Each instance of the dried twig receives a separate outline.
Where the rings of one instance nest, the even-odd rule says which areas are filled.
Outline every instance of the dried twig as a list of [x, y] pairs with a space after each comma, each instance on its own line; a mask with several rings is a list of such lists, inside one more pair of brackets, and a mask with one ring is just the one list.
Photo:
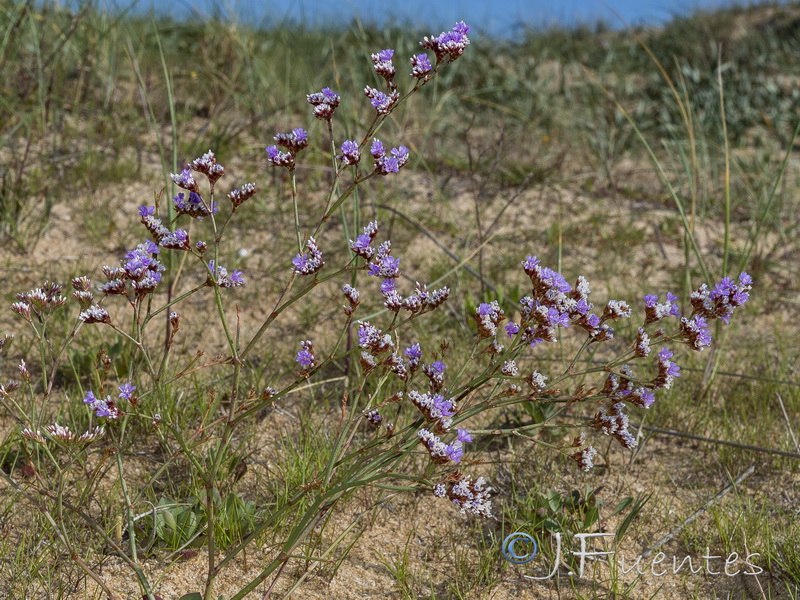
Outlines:
[[676, 528], [657, 542], [649, 549], [642, 554], [642, 558], [646, 558], [681, 532], [684, 528], [695, 520], [703, 513], [732, 490], [739, 485], [754, 472], [754, 466], [752, 465], [744, 472], [732, 483], [719, 492], [704, 505], [686, 519]]
[[[746, 450], [793, 458], [800, 459], [800, 452], [797, 453], [767, 448], [746, 444], [696, 435], [673, 430], [640, 425], [639, 428], [650, 432], [662, 434], [715, 444], [728, 446]], [[583, 417], [574, 417], [577, 419], [590, 420], [591, 417], [581, 416]]]
[[777, 398], [781, 407], [784, 418], [787, 424], [787, 428], [796, 450], [799, 455], [800, 453], [800, 445], [795, 435], [790, 421], [783, 402], [782, 398], [780, 394], [776, 393]]

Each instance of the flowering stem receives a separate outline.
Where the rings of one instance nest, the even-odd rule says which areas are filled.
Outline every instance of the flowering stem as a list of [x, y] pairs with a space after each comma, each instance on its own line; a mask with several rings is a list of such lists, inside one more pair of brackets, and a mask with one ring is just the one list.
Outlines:
[[[12, 417], [16, 418], [22, 425], [32, 424], [31, 418], [26, 413], [10, 395], [6, 395], [0, 394], [0, 403]], [[17, 413], [5, 402], [9, 399]]]
[[47, 519], [61, 542], [69, 553], [71, 559], [75, 561], [103, 590], [109, 600], [115, 600], [116, 596], [113, 593], [107, 586], [101, 577], [88, 566], [74, 549], [62, 531], [49, 511], [45, 508], [39, 508]]
[[268, 577], [273, 571], [290, 558], [294, 551], [325, 515], [341, 498], [344, 494], [352, 489], [364, 486], [384, 478], [401, 476], [391, 472], [374, 474], [357, 480], [350, 480], [319, 496], [306, 512], [300, 522], [292, 531], [278, 556], [246, 586], [233, 596], [229, 600], [242, 600]]
[[452, 379], [450, 386], [454, 388], [456, 384], [465, 370], [468, 364], [472, 362], [476, 355], [477, 350], [482, 340], [478, 339], [473, 346], [470, 355], [466, 361], [462, 365], [458, 372]]
[[346, 266], [339, 270], [321, 277], [317, 277], [309, 286], [282, 304], [280, 302], [289, 290], [297, 273], [293, 273], [278, 300], [274, 309], [264, 322], [245, 348], [239, 355], [239, 359], [243, 360], [253, 347], [256, 342], [260, 339], [275, 319], [287, 308], [302, 298], [315, 288], [319, 284], [339, 276], [354, 269], [352, 265], [354, 261], [352, 259]]
[[170, 300], [170, 301], [146, 316], [143, 323], [143, 327], [146, 327], [147, 323], [154, 317], [168, 308], [178, 303], [207, 286], [205, 282], [179, 296], [176, 298]]
[[54, 357], [51, 372], [51, 376], [44, 395], [46, 399], [51, 393], [57, 370], [60, 364], [61, 358], [66, 350], [73, 341], [78, 331], [84, 323], [82, 321], [78, 320], [72, 329], [67, 339]]
[[220, 560], [215, 569], [217, 574], [221, 568], [229, 562], [243, 550], [257, 537], [266, 529], [280, 518], [309, 493], [302, 489], [291, 498], [279, 509], [273, 513], [259, 525], [235, 547], [231, 550]]
[[139, 565], [131, 560], [121, 547], [115, 543], [113, 539], [90, 517], [77, 507], [72, 505], [65, 500], [63, 504], [68, 510], [75, 514], [89, 525], [120, 558], [133, 570], [142, 586], [146, 590], [146, 596], [148, 600], [156, 600], [149, 586], [148, 581], [144, 573]]
[[569, 365], [565, 371], [564, 375], [566, 376], [569, 375], [583, 352], [590, 344], [592, 339], [591, 336], [587, 336], [587, 337], [577, 352]]
[[214, 285], [214, 296], [220, 319], [232, 356], [236, 357], [236, 345], [234, 341], [226, 318], [221, 296], [219, 285]]
[[[216, 550], [215, 539], [215, 510], [212, 492], [214, 488], [213, 483], [212, 486], [206, 486], [205, 492], [206, 496], [207, 538], [208, 565], [206, 582], [203, 596], [204, 600], [212, 600], [213, 590], [213, 584], [216, 576], [215, 567], [215, 554]], [[212, 468], [211, 478], [214, 479], [216, 474]], [[221, 455], [221, 447], [217, 452]]]
[[296, 239], [297, 237], [298, 252], [302, 255], [303, 249], [303, 243], [301, 238], [297, 194], [296, 174], [294, 166], [290, 170], [290, 176], [292, 201], [295, 225]]
[[373, 172], [369, 174], [353, 181], [337, 200], [326, 211], [315, 232], [315, 236], [319, 233], [324, 223], [328, 221], [335, 210], [354, 192], [358, 185], [377, 175]]
[[[348, 424], [353, 422], [355, 413], [366, 382], [367, 374], [364, 374], [363, 378], [359, 387], [359, 395], [351, 402], [349, 420], [345, 422], [344, 426], [337, 439], [334, 448], [324, 472], [323, 481], [323, 486], [327, 486], [333, 474], [334, 466], [339, 455], [342, 451], [345, 444], [345, 437], [349, 437], [348, 432], [349, 431]], [[381, 381], [378, 387], [379, 390], [382, 384], [386, 380], [388, 373]]]
[[135, 530], [133, 516], [133, 509], [127, 487], [123, 472], [123, 467], [121, 454], [118, 450], [116, 457], [120, 483], [125, 503], [125, 510], [128, 522], [128, 532], [132, 566], [135, 565], [135, 570], [148, 600], [154, 600], [154, 598], [148, 580], [138, 565], [138, 561]]

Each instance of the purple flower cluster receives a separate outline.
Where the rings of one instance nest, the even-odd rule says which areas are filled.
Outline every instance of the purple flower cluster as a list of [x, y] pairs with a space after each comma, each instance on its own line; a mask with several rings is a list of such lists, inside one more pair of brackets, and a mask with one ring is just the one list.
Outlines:
[[119, 399], [124, 399], [128, 401], [132, 401], [134, 397], [134, 392], [137, 388], [130, 382], [126, 382], [118, 388], [120, 393], [119, 394]]
[[[160, 253], [159, 249], [153, 242], [148, 240], [129, 251], [124, 256], [122, 269], [124, 277], [134, 281], [140, 281], [144, 278], [152, 278], [160, 282], [160, 274], [165, 268], [154, 256]], [[109, 267], [104, 267], [104, 272], [111, 268]]]
[[352, 252], [368, 261], [375, 255], [375, 251], [371, 246], [371, 245], [379, 230], [379, 226], [377, 221], [372, 221], [365, 226], [361, 235], [357, 236], [356, 241], [350, 240], [350, 248]]
[[271, 145], [266, 148], [266, 152], [269, 160], [273, 166], [285, 167], [291, 169], [293, 169], [295, 165], [295, 158], [291, 153], [280, 151], [277, 146]]
[[487, 482], [483, 476], [474, 481], [467, 475], [456, 472], [444, 482], [438, 484], [434, 487], [433, 494], [438, 497], [447, 497], [453, 504], [459, 508], [462, 514], [470, 514], [487, 518], [492, 518], [490, 492], [492, 488], [486, 486]]
[[420, 44], [421, 47], [432, 50], [436, 56], [437, 64], [442, 63], [447, 56], [451, 62], [460, 57], [471, 42], [467, 36], [471, 28], [462, 21], [457, 23], [449, 32], [443, 32], [437, 36], [425, 37]]
[[638, 443], [634, 436], [628, 431], [629, 423], [628, 416], [622, 411], [625, 407], [623, 402], [618, 402], [609, 407], [601, 407], [599, 411], [595, 416], [591, 426], [607, 435], [615, 437], [624, 448], [631, 449], [636, 447]]
[[257, 186], [253, 183], [247, 183], [240, 188], [232, 190], [227, 196], [231, 202], [234, 210], [257, 193]]
[[316, 118], [330, 121], [336, 109], [340, 103], [340, 95], [334, 92], [329, 88], [325, 87], [319, 92], [312, 93], [307, 95], [307, 100], [314, 108], [313, 113]]
[[400, 97], [398, 91], [392, 91], [388, 94], [370, 86], [366, 86], [364, 90], [365, 96], [370, 99], [371, 104], [378, 114], [389, 114], [396, 103], [399, 101]]
[[[628, 449], [636, 443], [627, 431], [627, 418], [622, 412], [623, 400], [647, 410], [655, 400], [655, 391], [672, 387], [675, 378], [681, 376], [681, 368], [672, 360], [674, 353], [663, 346], [658, 353], [658, 373], [651, 381], [638, 384], [629, 365], [624, 365], [618, 373], [609, 373], [601, 393], [614, 402], [610, 410], [602, 409], [595, 418], [593, 425], [608, 434], [613, 435]], [[704, 284], [690, 296], [693, 310], [689, 317], [681, 317], [677, 338], [694, 350], [701, 350], [712, 342], [707, 319], [720, 318], [727, 322], [735, 309], [748, 301], [753, 281], [747, 273], [741, 273], [738, 284], [729, 278], [723, 278], [712, 291]], [[645, 311], [645, 325], [660, 321], [668, 316], [681, 316], [675, 294], [667, 293], [665, 302], [659, 303], [657, 295], [649, 294], [644, 297]], [[643, 327], [638, 329], [636, 340], [633, 347], [634, 357], [646, 358], [651, 352], [651, 338]], [[613, 319], [616, 315], [629, 316], [627, 305], [619, 304], [612, 306], [610, 302], [603, 314], [604, 319]], [[665, 335], [663, 329], [654, 334], [655, 339]]]
[[308, 134], [303, 128], [295, 128], [289, 134], [279, 133], [274, 136], [274, 138], [279, 146], [285, 147], [288, 151], [296, 155], [308, 145]]
[[371, 222], [363, 229], [363, 233], [355, 240], [350, 240], [350, 248], [354, 253], [370, 262], [366, 266], [369, 275], [382, 278], [381, 291], [385, 299], [384, 306], [395, 313], [402, 309], [416, 315], [432, 310], [444, 303], [449, 295], [449, 289], [445, 287], [435, 291], [429, 292], [425, 286], [417, 283], [415, 294], [404, 298], [397, 292], [396, 280], [399, 276], [400, 259], [391, 255], [391, 241], [385, 241], [376, 249], [372, 247], [372, 243], [378, 231], [378, 222]]
[[178, 229], [173, 232], [166, 232], [159, 240], [159, 245], [164, 248], [178, 250], [188, 250], [191, 248], [191, 244], [187, 230]]
[[645, 312], [645, 325], [659, 321], [668, 316], [680, 316], [680, 309], [677, 302], [677, 297], [669, 291], [666, 295], [666, 302], [662, 303], [658, 303], [658, 296], [654, 294], [649, 294], [644, 296]]
[[381, 290], [386, 294], [394, 291], [394, 280], [399, 276], [400, 272], [399, 267], [401, 259], [391, 256], [391, 242], [387, 240], [380, 245], [375, 253], [372, 261], [367, 267], [368, 275], [384, 279]]
[[496, 300], [491, 303], [481, 303], [476, 310], [476, 318], [478, 325], [479, 338], [486, 338], [495, 337], [497, 333], [497, 326], [503, 319], [505, 314]]
[[445, 464], [449, 462], [459, 463], [464, 454], [463, 443], [459, 438], [448, 444], [442, 442], [440, 438], [433, 433], [423, 427], [417, 433], [418, 439], [425, 447], [429, 454], [432, 461], [437, 464]]
[[371, 55], [371, 59], [373, 63], [375, 72], [383, 78], [389, 86], [390, 88], [394, 87], [393, 82], [396, 72], [395, 68], [392, 63], [392, 59], [394, 54], [394, 49], [386, 49]]
[[574, 323], [588, 331], [595, 343], [613, 338], [613, 329], [605, 321], [629, 317], [632, 312], [626, 303], [612, 300], [606, 305], [602, 318], [590, 312], [595, 307], [587, 300], [591, 291], [587, 280], [581, 276], [573, 289], [561, 274], [547, 267], [542, 267], [536, 256], [529, 255], [522, 264], [523, 268], [532, 281], [532, 295], [521, 299], [521, 324], [511, 322], [505, 329], [508, 336], [513, 337], [522, 331], [523, 339], [533, 347], [545, 341], [552, 342], [557, 341], [556, 330], [560, 327], [568, 327]]
[[301, 349], [297, 354], [295, 360], [300, 364], [303, 369], [303, 373], [307, 373], [312, 369], [317, 366], [318, 363], [311, 340], [300, 341]]
[[647, 387], [643, 386], [634, 389], [629, 392], [622, 395], [625, 400], [641, 408], [647, 409], [655, 402], [655, 395], [653, 391]]
[[191, 249], [191, 243], [187, 232], [181, 229], [171, 232], [167, 227], [163, 225], [162, 220], [155, 216], [155, 207], [141, 206], [139, 209], [139, 214], [142, 222], [160, 246], [170, 249], [182, 250], [186, 251]]
[[212, 186], [224, 175], [224, 167], [217, 163], [214, 153], [210, 150], [199, 158], [193, 160], [189, 165], [192, 170], [205, 174]]
[[204, 217], [208, 216], [212, 214], [216, 215], [219, 210], [218, 204], [214, 201], [209, 208], [201, 196], [195, 192], [189, 192], [188, 199], [182, 192], [173, 197], [173, 201], [177, 213], [181, 214], [185, 214], [193, 218], [200, 220]]
[[408, 162], [409, 156], [409, 152], [407, 148], [401, 145], [397, 148], [392, 148], [387, 156], [387, 153], [382, 142], [376, 138], [371, 145], [370, 150], [375, 162], [375, 172], [382, 175], [386, 175], [390, 173], [396, 173]]
[[637, 381], [632, 370], [629, 365], [623, 365], [620, 369], [619, 374], [613, 372], [608, 375], [601, 391], [601, 394], [615, 401], [625, 400], [642, 408], [648, 409], [655, 400], [655, 396], [653, 392], [650, 388], [657, 389], [654, 382], [637, 387]]
[[682, 317], [680, 323], [681, 336], [689, 347], [695, 350], [701, 350], [711, 344], [712, 339], [706, 319], [698, 313], [689, 318]]
[[662, 348], [658, 355], [658, 364], [659, 372], [653, 383], [653, 388], [657, 390], [660, 389], [670, 389], [672, 385], [674, 378], [680, 376], [680, 367], [670, 359], [673, 357], [673, 352], [666, 348]]
[[[407, 396], [412, 403], [423, 415], [428, 423], [435, 423], [434, 430], [437, 434], [447, 432], [452, 424], [452, 418], [456, 413], [455, 408], [456, 404], [454, 399], [445, 399], [443, 395], [427, 393], [422, 394], [413, 390], [408, 392]], [[460, 433], [467, 431], [459, 429], [459, 441], [472, 441], [463, 439], [464, 435]]]
[[242, 271], [236, 270], [229, 274], [228, 270], [224, 267], [220, 265], [215, 265], [215, 263], [212, 259], [208, 264], [208, 268], [211, 273], [208, 280], [208, 285], [216, 285], [220, 287], [228, 288], [242, 286], [245, 282]]
[[325, 264], [320, 250], [314, 238], [310, 237], [306, 243], [307, 252], [303, 254], [297, 253], [292, 262], [294, 272], [301, 275], [309, 275], [318, 272]]
[[342, 289], [344, 295], [347, 300], [349, 305], [343, 306], [345, 314], [349, 316], [353, 314], [360, 302], [360, 295], [359, 291], [348, 284], [345, 284]]
[[[611, 372], [607, 377], [604, 385], [600, 393], [615, 402], [625, 401], [647, 410], [655, 401], [655, 391], [662, 389], [669, 389], [672, 385], [675, 378], [680, 376], [680, 367], [671, 360], [674, 353], [667, 348], [662, 348], [658, 354], [658, 373], [652, 381], [640, 382], [638, 381], [629, 365], [624, 365], [620, 368], [619, 373]], [[639, 336], [646, 335], [640, 330]], [[650, 350], [648, 340], [648, 355]]]
[[173, 182], [180, 188], [193, 192], [199, 192], [199, 187], [196, 180], [194, 178], [190, 169], [184, 169], [178, 174], [171, 174], [170, 176]]
[[[298, 152], [305, 148], [308, 144], [308, 134], [303, 128], [295, 128], [289, 134], [281, 133], [277, 134], [274, 138], [278, 145], [267, 146], [266, 151], [268, 158], [273, 165], [293, 169], [295, 165], [295, 158]], [[279, 150], [278, 146], [286, 148], [287, 152], [283, 152]]]
[[444, 385], [444, 373], [446, 369], [446, 364], [440, 360], [438, 360], [430, 364], [423, 365], [422, 370], [429, 380], [431, 389], [434, 391], [440, 390]]
[[364, 414], [364, 416], [367, 421], [371, 426], [376, 428], [381, 426], [383, 419], [378, 410], [372, 410]]
[[128, 281], [137, 296], [143, 296], [153, 292], [161, 280], [161, 274], [166, 268], [154, 257], [160, 253], [158, 246], [153, 242], [148, 240], [127, 252], [121, 262], [121, 267], [104, 266], [103, 271], [108, 281], [100, 287], [100, 291], [108, 295], [126, 295]]
[[414, 361], [418, 365], [420, 360], [423, 355], [423, 351], [418, 343], [405, 349], [404, 352], [405, 356], [410, 360], [408, 361]]
[[404, 354], [408, 360], [406, 365], [409, 371], [412, 375], [417, 371], [421, 363], [421, 359], [423, 352], [419, 344], [413, 344], [413, 345], [405, 349]]
[[432, 66], [427, 55], [423, 53], [413, 56], [410, 60], [412, 67], [411, 77], [422, 80], [427, 79], [432, 70]]
[[61, 295], [64, 289], [62, 285], [46, 281], [42, 286], [26, 293], [18, 293], [15, 295], [17, 302], [13, 303], [10, 307], [12, 311], [26, 320], [31, 321], [31, 313], [41, 317], [47, 312], [54, 311], [67, 303], [67, 298]]
[[353, 140], [345, 140], [341, 146], [341, 155], [336, 157], [347, 166], [355, 166], [360, 162], [361, 156], [359, 145]]
[[739, 276], [739, 281], [737, 285], [730, 277], [724, 277], [710, 292], [705, 284], [691, 294], [690, 300], [693, 308], [693, 315], [698, 315], [704, 318], [711, 319], [721, 318], [727, 324], [735, 309], [746, 303], [749, 299], [749, 293], [752, 288], [753, 280], [749, 274], [742, 272]]
[[[101, 399], [95, 396], [92, 391], [88, 391], [84, 398], [84, 404], [89, 405], [90, 408], [95, 411], [96, 416], [102, 418], [108, 418], [112, 420], [118, 420], [123, 414], [121, 410], [116, 406], [116, 402], [109, 395]], [[129, 393], [120, 393], [118, 397], [121, 399], [130, 399], [129, 397], [135, 387], [128, 385], [133, 388]]]
[[364, 350], [368, 351], [374, 356], [394, 349], [394, 344], [391, 335], [383, 333], [381, 330], [367, 322], [359, 321], [358, 324], [359, 327], [357, 335], [360, 347]]
[[[690, 301], [693, 309], [691, 315], [680, 319], [680, 338], [686, 345], [695, 350], [701, 350], [710, 345], [712, 340], [708, 321], [719, 318], [728, 323], [735, 309], [749, 301], [749, 293], [752, 288], [752, 278], [743, 271], [739, 276], [738, 284], [728, 277], [724, 277], [711, 291], [705, 283], [691, 294]], [[667, 316], [681, 316], [675, 295], [667, 292], [665, 303], [659, 303], [657, 295], [649, 294], [644, 297], [646, 318], [645, 325], [658, 321]], [[637, 338], [636, 353], [640, 356], [640, 345], [643, 341], [641, 332]]]

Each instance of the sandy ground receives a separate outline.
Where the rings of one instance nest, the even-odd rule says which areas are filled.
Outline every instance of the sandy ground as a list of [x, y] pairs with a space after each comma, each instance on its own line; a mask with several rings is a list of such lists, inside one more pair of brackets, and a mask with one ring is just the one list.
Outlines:
[[[456, 510], [434, 497], [401, 495], [386, 500], [364, 523], [365, 529], [334, 575], [327, 566], [304, 573], [298, 560], [290, 564], [276, 587], [275, 598], [288, 591], [293, 581], [305, 574], [306, 580], [289, 597], [299, 599], [350, 598], [538, 598], [618, 597], [687, 600], [693, 598], [756, 597], [759, 584], [765, 588], [772, 582], [766, 572], [760, 578], [711, 574], [643, 576], [627, 596], [621, 591], [634, 580], [633, 573], [615, 579], [601, 568], [582, 582], [562, 575], [546, 582], [532, 582], [523, 578], [532, 572], [526, 567], [509, 567], [495, 573], [499, 579], [492, 585], [455, 594], [451, 585], [458, 577], [458, 568], [471, 568], [480, 552]], [[623, 297], [644, 278], [661, 292], [684, 259], [677, 239], [661, 231], [661, 225], [676, 216], [665, 199], [586, 193], [562, 184], [533, 187], [519, 194], [501, 215], [502, 206], [517, 192], [505, 190], [477, 200], [486, 223], [500, 215], [495, 228], [483, 235], [496, 235], [497, 242], [487, 246], [482, 256], [488, 272], [514, 278], [513, 269], [500, 270], [499, 264], [514, 264], [529, 253], [552, 254], [552, 227], [566, 235], [562, 271], [571, 279], [580, 272], [599, 272], [596, 296], [604, 298], [613, 293]], [[636, 525], [618, 550], [631, 558], [651, 547], [729, 483], [720, 474], [703, 468], [713, 457], [713, 447], [654, 437], [632, 462], [629, 456], [613, 450], [610, 467], [585, 476], [563, 461], [548, 466], [560, 474], [563, 490], [586, 485], [605, 489], [611, 505], [619, 495], [654, 492], [641, 523]], [[104, 241], [91, 243], [83, 231], [79, 203], [55, 205], [50, 225], [23, 260], [8, 254], [3, 261], [7, 285], [26, 290], [39, 283], [34, 274], [66, 282], [66, 276], [98, 273], [100, 265], [113, 263], [125, 251], [113, 235], [131, 242], [144, 236], [131, 214], [152, 195], [151, 187], [139, 185], [126, 188], [107, 216], [117, 229]], [[468, 179], [448, 183], [448, 197], [434, 200], [438, 183], [415, 173], [402, 185], [389, 182], [387, 192], [364, 194], [364, 211], [387, 201], [406, 215], [421, 215], [419, 223], [461, 258], [475, 249], [474, 229], [462, 224], [474, 222], [476, 188]], [[275, 297], [287, 271], [267, 263], [261, 251], [289, 232], [251, 223], [236, 232], [231, 254], [236, 252], [249, 283], [239, 297], [242, 332], [253, 331], [269, 311], [273, 301], [252, 302], [259, 293]], [[201, 549], [195, 557], [165, 565], [161, 556], [145, 559], [142, 564], [163, 600], [173, 600], [202, 587], [207, 557]], [[384, 211], [376, 209], [388, 223], [382, 235], [396, 230], [405, 272], [414, 280], [436, 268], [455, 264], [431, 239], [412, 226], [403, 226]], [[778, 472], [755, 456], [755, 473], [747, 482], [742, 493], [771, 497], [778, 506], [788, 509], [800, 505], [800, 475], [795, 472]], [[251, 549], [220, 575], [214, 593], [228, 598], [275, 556], [273, 549]], [[204, 315], [187, 310], [181, 347], [188, 353], [201, 348], [210, 356], [224, 347], [220, 331], [199, 326]], [[116, 558], [91, 556], [91, 561], [102, 561], [102, 575], [122, 599], [138, 598], [138, 589], [132, 573]], [[292, 428], [292, 418], [274, 412], [260, 424], [255, 446], [266, 447], [274, 438], [274, 432]], [[369, 503], [370, 497], [355, 497], [332, 523], [329, 535], [347, 526]], [[716, 225], [697, 224], [698, 243], [713, 257], [722, 235]], [[313, 330], [324, 340], [327, 316], [339, 314], [337, 290], [332, 286], [323, 291], [332, 298]], [[389, 571], [405, 561], [412, 587], [405, 596]], [[668, 557], [687, 555], [679, 536], [661, 548]], [[91, 581], [64, 598], [98, 598]], [[250, 485], [258, 481], [258, 461], [269, 464], [269, 453], [254, 453]], [[332, 247], [343, 243], [334, 223], [321, 239]], [[639, 241], [627, 248], [614, 241], [618, 231], [629, 231]], [[286, 332], [296, 331], [303, 316], [299, 309], [290, 313]], [[622, 165], [633, 179], [643, 165]], [[198, 283], [187, 273], [185, 286]], [[483, 527], [489, 532], [496, 525], [488, 521]], [[497, 503], [504, 503], [501, 483]], [[266, 583], [252, 597], [262, 597]], [[737, 235], [745, 228], [733, 223]], [[6, 314], [0, 324], [9, 325]]]

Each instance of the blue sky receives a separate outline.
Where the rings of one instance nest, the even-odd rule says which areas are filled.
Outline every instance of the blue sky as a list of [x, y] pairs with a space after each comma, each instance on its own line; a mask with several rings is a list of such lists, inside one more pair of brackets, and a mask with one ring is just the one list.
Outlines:
[[[210, 15], [216, 6], [235, 16], [237, 20], [266, 25], [272, 25], [288, 19], [314, 26], [333, 23], [346, 23], [356, 17], [368, 22], [380, 24], [398, 20], [436, 33], [463, 19], [473, 26], [474, 32], [503, 36], [511, 36], [518, 31], [520, 24], [538, 26], [553, 24], [571, 25], [576, 23], [603, 20], [613, 26], [622, 26], [622, 20], [628, 24], [654, 25], [665, 22], [675, 15], [683, 15], [697, 8], [711, 8], [734, 4], [731, 0], [462, 0], [399, 0], [393, 3], [369, 0], [284, 0], [280, 2], [259, 0], [173, 0], [168, 4], [170, 13], [182, 18], [195, 13]], [[165, 7], [165, 3], [155, 0], [138, 0], [137, 8]], [[126, 6], [132, 3], [124, 0], [106, 0], [98, 3], [107, 6]]]

